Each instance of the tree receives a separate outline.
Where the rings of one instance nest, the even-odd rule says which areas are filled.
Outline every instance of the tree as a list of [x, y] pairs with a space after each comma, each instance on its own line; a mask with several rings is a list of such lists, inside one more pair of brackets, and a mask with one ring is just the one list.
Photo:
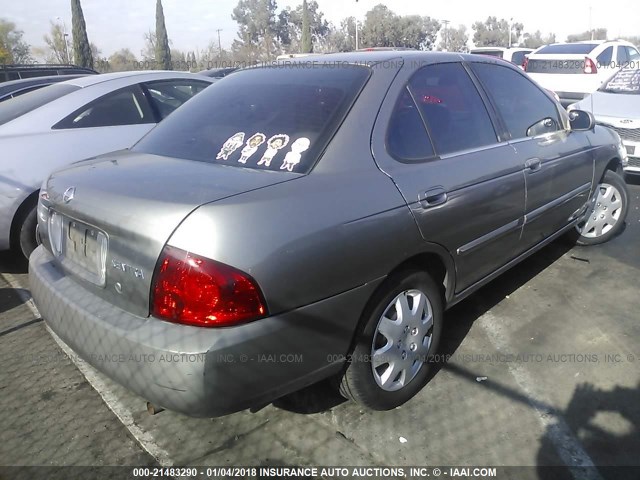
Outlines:
[[280, 25], [276, 20], [276, 0], [239, 0], [238, 5], [233, 9], [232, 19], [238, 23], [238, 38], [232, 43], [232, 51], [235, 57], [245, 61], [253, 61], [270, 60], [281, 51], [278, 41], [278, 37]]
[[625, 36], [627, 37], [622, 37], [622, 39], [628, 41], [634, 45], [639, 46], [640, 44], [640, 36]]
[[438, 49], [453, 52], [468, 52], [468, 45], [467, 45], [469, 38], [466, 27], [460, 24], [458, 28], [448, 28], [442, 32], [442, 37]]
[[342, 20], [340, 26], [338, 27], [332, 24], [328, 24], [328, 33], [317, 50], [324, 53], [343, 52], [351, 51], [355, 49], [355, 17], [349, 17]]
[[440, 27], [440, 23], [434, 19], [417, 15], [403, 16], [398, 16], [385, 5], [379, 4], [366, 13], [365, 20], [361, 30], [362, 45], [368, 47], [401, 47], [428, 50], [432, 49]]
[[307, 4], [307, 0], [303, 0], [302, 9], [302, 24], [301, 47], [301, 53], [311, 53], [313, 50], [312, 40], [308, 6]]
[[116, 52], [109, 57], [108, 62], [111, 71], [124, 71], [133, 70], [137, 69], [138, 60], [130, 49], [121, 49]]
[[525, 33], [523, 36], [523, 41], [521, 44], [522, 47], [528, 48], [535, 49], [541, 46], [556, 43], [556, 37], [553, 33], [543, 37], [542, 33], [538, 30], [534, 33]]
[[33, 61], [30, 51], [30, 46], [22, 40], [23, 32], [16, 29], [16, 25], [12, 22], [8, 21], [4, 19], [0, 19], [0, 64], [13, 63], [27, 63]]
[[572, 34], [567, 37], [567, 42], [575, 42], [587, 40], [607, 40], [607, 28], [599, 28], [591, 30], [585, 31], [581, 33], [576, 34]]
[[157, 0], [156, 7], [156, 53], [155, 57], [157, 68], [168, 70], [172, 70], [172, 65], [171, 54], [168, 36], [165, 23], [165, 19], [161, 0]]
[[[280, 12], [276, 25], [277, 35], [281, 48], [289, 52], [302, 52], [307, 53], [311, 51], [321, 51], [331, 30], [328, 21], [324, 19], [324, 15], [320, 10], [317, 1], [311, 0], [299, 5], [294, 9], [287, 7]], [[303, 48], [303, 33], [306, 29], [304, 27], [304, 3], [307, 3], [307, 17], [309, 25], [308, 31], [310, 36], [311, 50]]]
[[88, 68], [93, 68], [93, 57], [90, 44], [87, 36], [86, 25], [81, 5], [79, 0], [71, 0], [72, 24], [73, 47], [75, 62], [77, 65]]
[[155, 63], [156, 55], [156, 33], [150, 30], [143, 35], [145, 42], [145, 46], [141, 53], [142, 60], [146, 63], [152, 64]]
[[510, 31], [511, 30], [511, 44], [518, 43], [522, 31], [524, 26], [520, 23], [511, 24], [511, 29], [508, 20], [502, 19], [498, 20], [496, 16], [489, 16], [485, 22], [476, 21], [472, 27], [474, 31], [473, 41], [476, 47], [486, 46], [497, 47], [506, 47], [509, 45]]
[[48, 48], [48, 50], [45, 49], [44, 54], [46, 63], [55, 63], [70, 64], [72, 55], [72, 47], [69, 43], [68, 38], [68, 34], [66, 34], [62, 25], [50, 21], [50, 34], [43, 37], [44, 41]]

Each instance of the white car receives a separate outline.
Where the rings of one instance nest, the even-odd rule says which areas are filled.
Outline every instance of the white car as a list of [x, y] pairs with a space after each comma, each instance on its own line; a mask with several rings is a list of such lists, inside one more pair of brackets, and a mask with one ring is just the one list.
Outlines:
[[595, 40], [570, 43], [559, 43], [543, 46], [528, 55], [528, 59], [525, 63], [525, 71], [542, 86], [557, 93], [565, 107], [569, 104], [581, 100], [591, 93], [595, 91], [618, 70], [631, 64], [640, 62], [640, 54], [634, 45], [625, 41], [601, 41]]
[[172, 72], [122, 72], [109, 74], [87, 76], [52, 85], [0, 103], [0, 149], [2, 156], [0, 167], [0, 251], [12, 248], [28, 257], [36, 245], [36, 210], [41, 182], [54, 170], [71, 163], [102, 154], [131, 147], [160, 121], [185, 102], [216, 80], [190, 73]]
[[598, 90], [581, 101], [568, 106], [567, 111], [582, 110], [591, 112], [599, 124], [607, 126], [617, 132], [621, 139], [627, 159], [621, 158], [625, 172], [629, 174], [640, 175], [640, 63], [634, 66], [622, 69], [602, 85]]
[[532, 50], [534, 49], [517, 47], [508, 48], [500, 47], [480, 47], [469, 50], [471, 54], [476, 54], [481, 55], [492, 56], [503, 59], [523, 68], [527, 55], [534, 51]]

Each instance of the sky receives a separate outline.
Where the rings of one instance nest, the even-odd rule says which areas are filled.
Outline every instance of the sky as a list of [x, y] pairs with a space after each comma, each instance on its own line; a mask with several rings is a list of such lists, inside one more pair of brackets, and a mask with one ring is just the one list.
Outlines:
[[[424, 0], [358, 0], [316, 0], [327, 19], [339, 25], [341, 19], [351, 15], [363, 20], [366, 12], [379, 3], [384, 3], [397, 14], [418, 14], [449, 21], [451, 26], [466, 25], [472, 37], [471, 25], [478, 20], [484, 20], [490, 15], [523, 23], [526, 31], [533, 32], [540, 29], [543, 33], [555, 33], [559, 41], [565, 40], [567, 35], [588, 30], [591, 24], [593, 28], [608, 28], [610, 38], [627, 35], [640, 35], [640, 2], [636, 0], [619, 0], [614, 3], [615, 7], [601, 0], [537, 0], [531, 2], [496, 0], [458, 1]], [[98, 46], [105, 57], [122, 48], [130, 48], [137, 57], [144, 46], [143, 33], [155, 29], [155, 0], [83, 0], [82, 3], [90, 41]], [[203, 49], [212, 41], [217, 42], [217, 29], [221, 29], [220, 36], [223, 48], [228, 48], [236, 36], [237, 25], [230, 17], [239, 0], [163, 0], [167, 29], [174, 48], [184, 51]], [[13, 21], [24, 34], [24, 39], [35, 48], [44, 46], [43, 35], [48, 33], [51, 21], [66, 23], [67, 32], [71, 30], [70, 0], [26, 0], [20, 1], [0, 0], [0, 17]], [[279, 9], [300, 4], [303, 0], [278, 0]]]

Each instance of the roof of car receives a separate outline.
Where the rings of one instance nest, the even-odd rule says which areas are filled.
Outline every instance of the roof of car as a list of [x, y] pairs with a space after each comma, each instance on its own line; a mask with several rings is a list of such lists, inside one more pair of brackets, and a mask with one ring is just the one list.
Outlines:
[[159, 70], [151, 70], [149, 71], [135, 71], [115, 72], [96, 75], [87, 76], [66, 81], [65, 83], [77, 86], [82, 88], [101, 83], [124, 78], [149, 76], [150, 77], [166, 76], [169, 77], [173, 76], [178, 77], [188, 77], [193, 76], [197, 78], [205, 79], [210, 81], [211, 79], [202, 75], [186, 72], [179, 72]]
[[[465, 53], [432, 51], [411, 51], [407, 50], [393, 51], [360, 51], [326, 54], [312, 57], [308, 57], [288, 59], [278, 62], [271, 62], [255, 66], [266, 66], [288, 64], [302, 64], [309, 63], [318, 64], [322, 63], [335, 64], [347, 64], [372, 65], [401, 60], [404, 61], [424, 63], [432, 63], [471, 60], [488, 63], [494, 63], [502, 60], [497, 58], [480, 55], [474, 55]], [[504, 63], [511, 65], [508, 61]]]
[[85, 76], [85, 74], [70, 74], [68, 75], [57, 75], [33, 77], [22, 79], [12, 80], [0, 83], [0, 91], [7, 90], [11, 90], [15, 87], [19, 87], [44, 84], [49, 83], [56, 83], [71, 80]]

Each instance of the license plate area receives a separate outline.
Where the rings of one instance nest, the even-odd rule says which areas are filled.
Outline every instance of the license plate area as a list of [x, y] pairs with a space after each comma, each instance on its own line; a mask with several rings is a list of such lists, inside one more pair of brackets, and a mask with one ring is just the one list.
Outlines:
[[65, 216], [55, 213], [57, 217], [55, 221], [50, 223], [50, 229], [52, 237], [57, 237], [57, 241], [51, 242], [56, 245], [54, 252], [65, 268], [72, 273], [90, 282], [103, 287], [106, 282], [106, 261], [108, 246], [108, 239], [105, 233], [94, 227]]

